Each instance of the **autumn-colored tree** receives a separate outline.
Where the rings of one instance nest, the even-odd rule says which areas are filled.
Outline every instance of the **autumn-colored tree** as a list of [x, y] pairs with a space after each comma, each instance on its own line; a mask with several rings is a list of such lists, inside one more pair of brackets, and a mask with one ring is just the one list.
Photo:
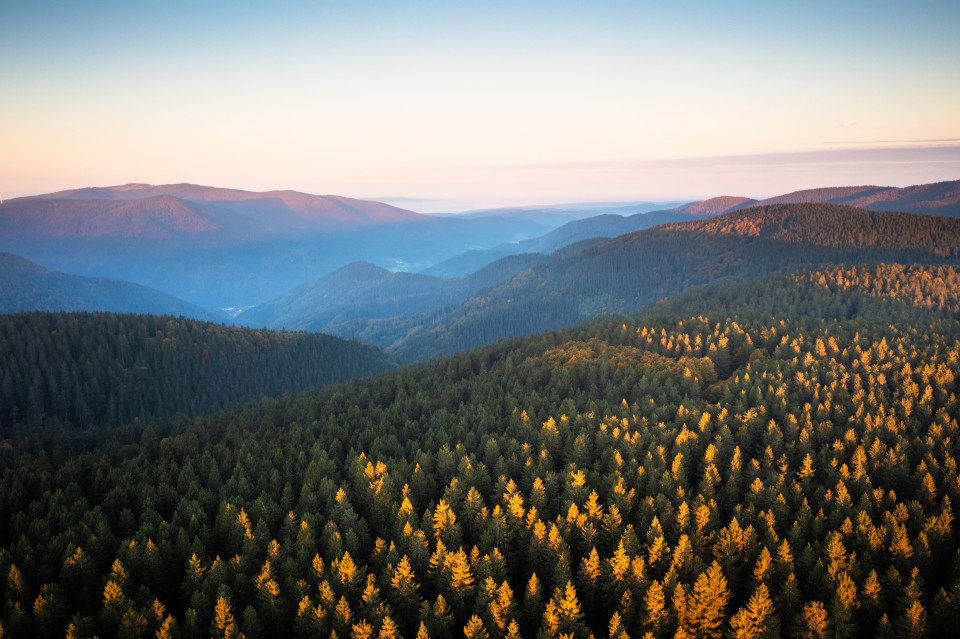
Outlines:
[[731, 631], [736, 639], [774, 639], [779, 637], [779, 623], [766, 586], [761, 582], [745, 607], [737, 611], [730, 620]]
[[229, 601], [224, 597], [219, 597], [216, 603], [211, 630], [212, 636], [222, 639], [232, 639], [237, 636], [237, 629]]
[[804, 639], [822, 639], [828, 636], [828, 615], [826, 610], [822, 603], [818, 601], [813, 601], [805, 604], [798, 620], [798, 635]]
[[689, 602], [690, 610], [689, 614], [696, 636], [712, 639], [719, 639], [723, 634], [722, 628], [726, 615], [726, 607], [730, 597], [726, 579], [723, 575], [719, 563], [715, 561], [698, 578], [694, 585]]
[[661, 636], [668, 617], [668, 609], [666, 603], [665, 594], [662, 586], [660, 582], [655, 580], [651, 584], [644, 597], [644, 606], [645, 610], [644, 627], [656, 637]]

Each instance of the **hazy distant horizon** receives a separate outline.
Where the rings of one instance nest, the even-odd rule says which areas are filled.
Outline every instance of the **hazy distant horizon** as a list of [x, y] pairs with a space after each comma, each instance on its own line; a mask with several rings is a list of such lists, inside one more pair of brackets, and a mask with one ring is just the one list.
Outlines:
[[387, 185], [361, 182], [328, 183], [318, 180], [289, 181], [257, 179], [236, 175], [162, 176], [152, 179], [127, 174], [131, 179], [108, 179], [90, 183], [50, 182], [47, 187], [23, 192], [2, 188], [4, 200], [77, 188], [113, 186], [130, 183], [164, 184], [187, 183], [252, 191], [294, 190], [317, 195], [335, 195], [383, 202], [421, 213], [457, 213], [481, 209], [567, 205], [589, 203], [608, 205], [619, 203], [697, 201], [719, 196], [740, 196], [762, 199], [805, 189], [866, 185], [901, 187], [960, 179], [960, 140], [944, 139], [893, 145], [887, 140], [883, 145], [861, 148], [835, 148], [824, 150], [622, 162], [581, 162], [424, 169], [439, 177], [436, 184], [393, 190]]

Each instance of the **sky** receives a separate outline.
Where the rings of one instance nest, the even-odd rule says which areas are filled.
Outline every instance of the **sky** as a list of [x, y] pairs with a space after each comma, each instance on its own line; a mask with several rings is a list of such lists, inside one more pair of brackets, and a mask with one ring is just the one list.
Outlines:
[[0, 193], [6, 198], [88, 186], [186, 182], [251, 190], [287, 189], [416, 204], [416, 210], [460, 210], [471, 207], [580, 201], [679, 200], [725, 195], [764, 197], [805, 188], [861, 184], [901, 186], [960, 178], [960, 2], [819, 2], [577, 2], [473, 1], [150, 2], [7, 0], [0, 2]]

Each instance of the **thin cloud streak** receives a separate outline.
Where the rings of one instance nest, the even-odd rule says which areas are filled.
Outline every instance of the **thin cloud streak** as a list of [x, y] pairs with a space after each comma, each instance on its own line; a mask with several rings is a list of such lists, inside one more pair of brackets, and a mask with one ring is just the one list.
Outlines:
[[416, 169], [397, 169], [396, 177], [404, 179], [409, 189], [420, 183], [425, 194], [431, 188], [444, 190], [430, 192], [453, 200], [469, 201], [471, 208], [480, 208], [477, 197], [482, 191], [484, 200], [494, 200], [501, 205], [528, 203], [556, 203], [595, 200], [696, 200], [721, 195], [747, 196], [759, 199], [811, 188], [860, 185], [905, 186], [956, 180], [960, 177], [960, 145], [841, 149], [721, 155], [702, 157], [598, 161], [435, 166]]
[[909, 140], [851, 140], [829, 141], [823, 143], [825, 144], [842, 144], [846, 145], [869, 144], [926, 144], [955, 143], [960, 143], [960, 138], [946, 138], [942, 139], [931, 139]]
[[960, 163], [960, 144], [953, 146], [927, 147], [928, 146], [822, 150], [812, 151], [782, 152], [681, 158], [570, 162], [489, 165], [479, 166], [445, 167], [448, 170], [480, 171], [567, 170], [572, 171], [674, 168], [702, 169], [715, 167], [796, 166], [810, 165], [817, 166], [858, 163], [883, 164], [913, 164], [918, 162], [943, 164]]

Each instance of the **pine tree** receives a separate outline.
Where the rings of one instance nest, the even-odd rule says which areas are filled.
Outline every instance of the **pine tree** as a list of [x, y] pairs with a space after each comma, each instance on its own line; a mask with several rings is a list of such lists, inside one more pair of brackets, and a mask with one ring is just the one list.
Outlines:
[[822, 603], [818, 601], [813, 601], [805, 604], [801, 613], [799, 621], [799, 636], [805, 639], [823, 639], [828, 636], [828, 617], [827, 612]]
[[664, 590], [660, 582], [655, 580], [651, 584], [646, 593], [644, 599], [645, 616], [644, 621], [644, 627], [655, 636], [660, 636], [668, 617], [668, 611], [666, 605]]
[[483, 625], [483, 623], [479, 616], [473, 615], [464, 628], [464, 635], [466, 639], [489, 639], [489, 636]]
[[232, 639], [236, 636], [237, 631], [229, 601], [224, 596], [218, 598], [214, 612], [212, 627], [211, 632], [212, 636], [222, 639]]
[[774, 639], [779, 637], [779, 626], [772, 601], [765, 585], [761, 582], [748, 602], [746, 607], [739, 610], [730, 620], [731, 631], [736, 639]]
[[702, 573], [695, 583], [691, 597], [691, 616], [697, 636], [712, 639], [719, 639], [722, 635], [722, 628], [726, 613], [725, 609], [730, 597], [726, 579], [722, 573], [719, 563], [714, 561], [706, 572]]

